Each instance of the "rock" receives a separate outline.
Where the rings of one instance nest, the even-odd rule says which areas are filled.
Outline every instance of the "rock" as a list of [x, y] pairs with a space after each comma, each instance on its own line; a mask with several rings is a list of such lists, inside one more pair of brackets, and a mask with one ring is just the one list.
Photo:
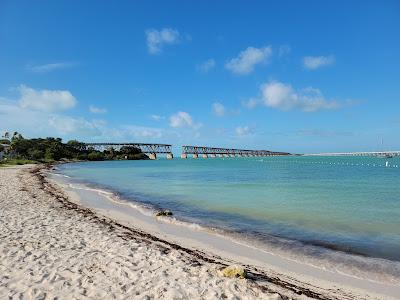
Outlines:
[[230, 278], [239, 278], [243, 279], [246, 278], [247, 275], [245, 270], [243, 267], [235, 265], [231, 265], [221, 270], [220, 273], [222, 276]]
[[156, 213], [157, 218], [159, 216], [171, 216], [174, 214], [169, 210], [163, 210]]

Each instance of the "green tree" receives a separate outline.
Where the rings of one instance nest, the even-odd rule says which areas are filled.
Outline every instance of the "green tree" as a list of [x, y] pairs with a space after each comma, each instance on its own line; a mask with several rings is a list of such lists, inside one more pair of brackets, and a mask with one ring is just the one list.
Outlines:
[[120, 153], [123, 154], [130, 155], [128, 154], [134, 155], [132, 154], [137, 154], [141, 153], [141, 149], [139, 148], [138, 148], [131, 146], [122, 146], [120, 149]]
[[88, 154], [87, 159], [91, 161], [99, 161], [104, 160], [105, 156], [104, 153], [96, 151], [93, 151]]
[[67, 142], [67, 145], [79, 151], [83, 151], [86, 150], [86, 146], [85, 143], [80, 142], [76, 140], [71, 140]]
[[37, 149], [33, 149], [29, 151], [30, 159], [35, 160], [42, 160], [45, 156], [45, 155], [44, 151]]
[[0, 139], [0, 144], [5, 144], [9, 145], [10, 143], [11, 142], [7, 139]]

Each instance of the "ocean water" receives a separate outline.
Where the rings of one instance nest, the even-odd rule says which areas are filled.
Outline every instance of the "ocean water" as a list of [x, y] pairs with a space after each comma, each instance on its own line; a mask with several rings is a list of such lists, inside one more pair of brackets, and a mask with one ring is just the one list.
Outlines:
[[339, 253], [352, 254], [353, 264], [359, 258], [375, 258], [373, 269], [380, 269], [376, 262], [382, 262], [382, 270], [396, 276], [400, 275], [400, 158], [385, 159], [374, 157], [287, 157], [183, 159], [146, 161], [116, 161], [73, 163], [60, 166], [59, 171], [75, 180], [111, 190], [117, 193], [125, 200], [138, 202], [152, 209], [170, 209], [176, 218], [191, 223], [195, 223], [225, 232], [249, 242], [253, 241], [281, 249], [291, 250], [309, 257], [325, 258], [328, 254], [335, 259], [334, 265], [344, 262], [346, 258]]

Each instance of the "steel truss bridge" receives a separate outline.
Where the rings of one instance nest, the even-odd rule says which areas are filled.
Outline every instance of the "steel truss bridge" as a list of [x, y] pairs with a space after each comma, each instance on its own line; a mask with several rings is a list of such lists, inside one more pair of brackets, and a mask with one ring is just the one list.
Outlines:
[[210, 154], [210, 157], [231, 157], [240, 156], [244, 157], [263, 156], [271, 156], [286, 155], [290, 155], [290, 153], [282, 152], [277, 152], [266, 150], [255, 150], [237, 149], [221, 148], [201, 146], [182, 146], [182, 153], [181, 158], [187, 158], [188, 154], [193, 154], [193, 158], [197, 158], [201, 154], [203, 158], [207, 158]]
[[391, 157], [400, 156], [400, 151], [376, 151], [374, 152], [348, 152], [328, 153], [308, 154], [304, 154], [304, 156], [368, 156], [387, 157]]
[[150, 159], [156, 159], [156, 154], [166, 154], [168, 159], [172, 159], [173, 155], [171, 149], [172, 145], [168, 144], [161, 144], [139, 143], [84, 143], [86, 150], [91, 149], [102, 151], [112, 149], [119, 151], [123, 147], [134, 147], [140, 149], [143, 153], [148, 154]]

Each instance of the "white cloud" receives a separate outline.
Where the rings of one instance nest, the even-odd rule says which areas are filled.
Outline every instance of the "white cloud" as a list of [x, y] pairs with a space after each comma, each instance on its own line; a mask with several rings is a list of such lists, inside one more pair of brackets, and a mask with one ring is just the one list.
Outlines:
[[194, 129], [198, 129], [203, 125], [199, 123], [195, 123], [192, 117], [186, 112], [185, 112], [180, 111], [170, 116], [170, 126], [174, 128], [182, 128], [189, 127]]
[[252, 133], [252, 129], [248, 126], [239, 126], [235, 128], [235, 131], [238, 136], [246, 136], [251, 134]]
[[308, 56], [303, 58], [303, 64], [306, 69], [313, 70], [320, 68], [320, 67], [332, 65], [335, 61], [335, 59], [333, 55], [329, 55], [331, 56], [318, 56], [312, 57], [314, 56]]
[[84, 136], [94, 137], [100, 135], [102, 131], [101, 123], [94, 121], [89, 121], [82, 118], [75, 118], [49, 112], [34, 110], [27, 108], [21, 107], [17, 101], [12, 101], [2, 98], [0, 101], [0, 128], [6, 128], [11, 131], [16, 131], [20, 132], [24, 135], [33, 136], [65, 136], [72, 135], [77, 138], [86, 137]]
[[39, 111], [51, 112], [69, 109], [74, 107], [77, 102], [75, 98], [69, 91], [65, 90], [36, 90], [32, 88], [28, 87], [24, 85], [20, 85], [17, 89], [20, 94], [19, 105], [23, 108], [31, 109]]
[[[0, 97], [0, 128], [9, 131], [17, 131], [28, 137], [41, 137], [52, 136], [70, 139], [72, 138], [84, 141], [87, 140], [96, 140], [115, 141], [130, 140], [134, 138], [138, 140], [156, 139], [164, 136], [164, 130], [160, 128], [155, 128], [132, 125], [118, 126], [116, 127], [108, 126], [104, 120], [88, 119], [76, 117], [48, 111], [31, 109], [30, 107], [23, 107], [18, 100], [11, 100]], [[193, 122], [192, 126], [197, 126]]]
[[55, 63], [43, 64], [39, 65], [31, 64], [27, 65], [27, 69], [32, 72], [39, 73], [46, 73], [51, 72], [56, 70], [70, 68], [76, 65], [75, 63], [67, 62], [58, 62], [60, 63]]
[[95, 105], [90, 105], [89, 107], [89, 111], [94, 114], [103, 114], [107, 113], [107, 109], [94, 106]]
[[208, 72], [215, 67], [216, 63], [214, 59], [209, 59], [205, 61], [204, 62], [197, 66], [197, 69], [202, 72], [206, 73]]
[[178, 31], [176, 29], [168, 28], [164, 28], [160, 30], [153, 29], [149, 29], [145, 31], [146, 37], [148, 50], [150, 54], [157, 54], [162, 52], [162, 49], [164, 45], [169, 45], [178, 43], [180, 39], [180, 35]]
[[324, 109], [326, 110], [337, 109], [344, 105], [334, 100], [327, 100], [318, 89], [310, 87], [297, 91], [294, 90], [291, 85], [282, 83], [283, 82], [272, 81], [261, 86], [261, 94], [262, 96], [260, 102], [269, 107], [275, 108], [283, 110], [299, 109], [306, 112], [313, 112]]
[[226, 109], [224, 105], [219, 102], [214, 102], [212, 105], [212, 110], [215, 116], [221, 117], [225, 116], [226, 112]]
[[163, 119], [164, 119], [164, 117], [159, 115], [153, 114], [154, 115], [150, 115], [150, 118], [155, 121], [159, 121]]
[[242, 75], [246, 75], [252, 72], [257, 64], [266, 63], [272, 54], [272, 49], [271, 45], [266, 47], [260, 48], [249, 47], [243, 51], [239, 53], [237, 57], [232, 59], [225, 64], [225, 67], [232, 72], [236, 74]]

